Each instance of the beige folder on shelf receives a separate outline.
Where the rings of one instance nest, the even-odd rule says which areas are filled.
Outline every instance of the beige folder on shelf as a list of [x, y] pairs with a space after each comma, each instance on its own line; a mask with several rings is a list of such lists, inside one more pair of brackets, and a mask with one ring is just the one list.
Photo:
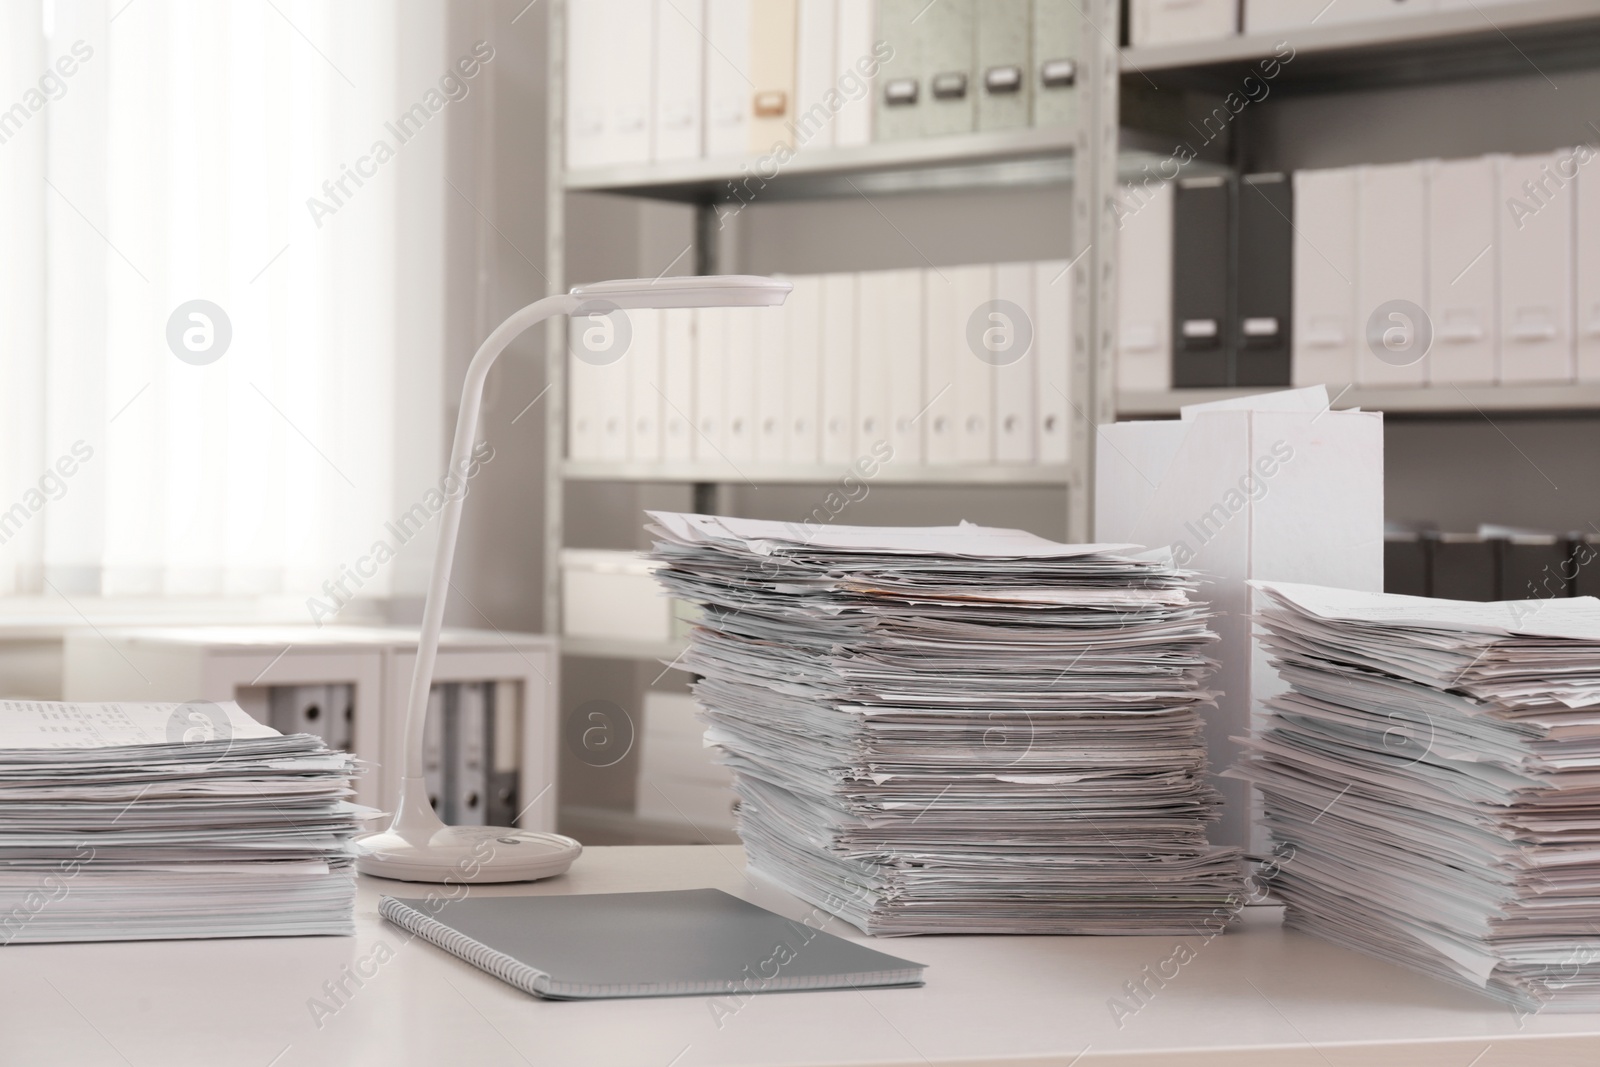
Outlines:
[[751, 34], [749, 79], [753, 83], [749, 98], [749, 151], [758, 156], [766, 156], [778, 148], [794, 148], [792, 125], [795, 116], [797, 0], [752, 0], [750, 7]]

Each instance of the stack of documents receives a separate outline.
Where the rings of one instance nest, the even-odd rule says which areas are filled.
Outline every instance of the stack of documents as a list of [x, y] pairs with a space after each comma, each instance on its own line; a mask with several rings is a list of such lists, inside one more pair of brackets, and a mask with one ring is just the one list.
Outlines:
[[1279, 583], [1254, 583], [1268, 598], [1260, 617], [1265, 643], [1290, 690], [1264, 703], [1265, 725], [1237, 773], [1260, 786], [1268, 828], [1279, 844], [1275, 887], [1287, 905], [1287, 922], [1333, 941], [1478, 989], [1524, 1010], [1600, 1011], [1600, 600], [1583, 598], [1484, 603], [1436, 600]]
[[354, 866], [349, 844], [367, 810], [349, 802], [355, 760], [308, 734], [283, 735], [254, 721], [235, 704], [56, 703], [0, 700], [0, 943], [353, 933]]
[[1190, 599], [1191, 579], [1161, 559], [1123, 554], [1134, 546], [1056, 544], [1020, 531], [978, 527], [884, 528], [771, 522], [653, 512], [658, 577], [673, 595], [701, 605], [701, 618], [678, 665], [694, 673], [710, 744], [734, 772], [740, 831], [751, 865], [794, 893], [871, 933], [1190, 933], [1230, 911], [1241, 883], [1238, 851], [1210, 846], [1204, 832], [1220, 801], [1207, 782], [1199, 711], [1209, 705], [1206, 608]]

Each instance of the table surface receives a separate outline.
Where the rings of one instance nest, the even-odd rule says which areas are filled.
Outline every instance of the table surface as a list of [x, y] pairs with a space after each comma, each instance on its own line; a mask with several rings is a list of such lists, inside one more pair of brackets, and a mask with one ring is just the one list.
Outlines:
[[[877, 947], [929, 965], [922, 988], [577, 1002], [546, 1001], [526, 995], [378, 918], [379, 895], [423, 895], [425, 887], [363, 877], [356, 904], [356, 937], [6, 946], [0, 953], [0, 1063], [122, 1067], [238, 1067], [583, 1064], [683, 1067], [738, 1064], [1138, 1064], [1405, 1065], [1480, 1067], [1537, 1062], [1542, 1067], [1600, 1064], [1600, 1016], [1543, 1014], [1521, 1019], [1494, 1001], [1281, 928], [1277, 908], [1248, 907], [1241, 927], [1219, 937], [926, 937], [877, 940]], [[747, 870], [738, 846], [593, 847], [563, 877], [530, 885], [471, 888], [476, 896], [718, 887], [797, 920], [818, 913]], [[1157, 976], [1142, 1007], [1123, 990], [1148, 967]], [[868, 939], [831, 917], [823, 928], [853, 939]], [[330, 998], [325, 985], [342, 981], [346, 992]]]

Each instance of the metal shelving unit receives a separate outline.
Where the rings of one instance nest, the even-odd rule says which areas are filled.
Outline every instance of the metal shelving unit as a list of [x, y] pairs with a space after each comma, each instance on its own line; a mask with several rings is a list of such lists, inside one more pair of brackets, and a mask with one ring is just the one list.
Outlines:
[[1478, 0], [1457, 9], [1383, 17], [1360, 22], [1330, 23], [1279, 32], [1127, 50], [1122, 55], [1123, 78], [1131, 86], [1150, 78], [1164, 87], [1236, 91], [1247, 74], [1258, 74], [1261, 60], [1286, 54], [1279, 49], [1286, 45], [1293, 60], [1282, 64], [1273, 82], [1274, 91], [1334, 91], [1593, 67], [1600, 44], [1600, 6], [1592, 0], [1523, 0], [1517, 4]]
[[[695, 272], [717, 274], [717, 206], [749, 198], [748, 175], [763, 175], [754, 203], [924, 191], [970, 191], [1027, 186], [1060, 186], [1069, 199], [1077, 258], [1073, 278], [1074, 323], [1072, 385], [1077, 410], [1067, 465], [957, 467], [884, 465], [872, 479], [875, 484], [926, 485], [1056, 486], [1065, 489], [1068, 529], [1075, 538], [1088, 539], [1092, 526], [1090, 484], [1097, 424], [1114, 419], [1113, 362], [1115, 211], [1117, 180], [1165, 157], [1142, 149], [1122, 149], [1118, 126], [1118, 0], [1081, 0], [1079, 127], [1042, 127], [801, 152], [768, 175], [759, 158], [679, 161], [567, 171], [565, 159], [566, 2], [554, 0], [549, 9], [546, 277], [552, 293], [566, 288], [566, 194], [596, 192], [692, 204], [696, 211]], [[696, 507], [715, 509], [722, 487], [761, 483], [830, 484], [849, 472], [833, 465], [583, 462], [566, 459], [566, 326], [553, 319], [546, 331], [547, 383], [544, 557], [546, 629], [560, 632], [560, 551], [565, 542], [564, 489], [568, 481], [672, 482], [693, 485]], [[561, 643], [566, 654], [671, 660], [682, 645], [566, 639]]]
[[[1358, 408], [1382, 411], [1392, 416], [1548, 413], [1600, 411], [1600, 384], [1552, 384], [1542, 385], [1399, 387], [1389, 388], [1353, 387], [1343, 390], [1329, 389], [1336, 409]], [[1159, 417], [1176, 416], [1185, 405], [1240, 397], [1271, 390], [1246, 388], [1238, 389], [1187, 389], [1162, 392], [1118, 391], [1117, 410], [1119, 418]]]
[[[1097, 425], [1121, 417], [1171, 417], [1185, 404], [1243, 395], [1257, 390], [1179, 390], [1163, 393], [1116, 392], [1114, 377], [1116, 183], [1167, 157], [1151, 132], [1119, 129], [1120, 90], [1143, 94], [1151, 83], [1174, 90], [1230, 91], [1288, 40], [1294, 54], [1274, 79], [1274, 92], [1326, 92], [1595, 66], [1600, 50], [1600, 3], [1595, 0], [1528, 0], [1513, 4], [1478, 3], [1461, 9], [1118, 52], [1118, 0], [1082, 0], [1079, 128], [1035, 128], [807, 151], [795, 155], [759, 186], [758, 202], [944, 190], [976, 190], [1046, 185], [1070, 190], [1074, 240], [1081, 257], [1074, 272], [1073, 390], [1077, 407], [1069, 465], [883, 468], [873, 481], [898, 485], [1062, 486], [1066, 489], [1069, 534], [1087, 540], [1092, 530], [1091, 483]], [[553, 292], [565, 288], [565, 203], [568, 192], [598, 192], [692, 204], [697, 210], [695, 269], [716, 273], [717, 206], [742, 199], [740, 183], [757, 170], [759, 158], [667, 162], [569, 171], [564, 168], [565, 0], [553, 0], [549, 17], [546, 274]], [[546, 627], [559, 632], [559, 554], [564, 541], [564, 486], [568, 481], [667, 482], [694, 485], [696, 507], [715, 509], [722, 487], [750, 484], [827, 484], [843, 478], [844, 468], [816, 465], [579, 462], [565, 459], [566, 399], [565, 325], [557, 319], [547, 326], [548, 399], [545, 516]], [[1600, 385], [1529, 385], [1335, 390], [1336, 404], [1416, 417], [1600, 411]], [[571, 654], [671, 659], [679, 647], [571, 640], [562, 646]], [[1186, 173], [1223, 171], [1217, 163], [1195, 160]]]

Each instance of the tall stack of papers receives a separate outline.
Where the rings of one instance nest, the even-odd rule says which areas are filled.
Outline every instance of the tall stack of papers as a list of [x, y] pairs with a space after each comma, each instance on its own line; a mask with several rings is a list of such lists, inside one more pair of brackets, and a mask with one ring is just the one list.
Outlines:
[[250, 719], [236, 704], [73, 704], [0, 700], [0, 944], [19, 942], [263, 936], [353, 933], [354, 866], [349, 844], [367, 810], [348, 802], [354, 758], [329, 749], [313, 734], [283, 735]]
[[1123, 554], [1135, 546], [1061, 545], [1018, 531], [979, 527], [885, 528], [783, 523], [653, 512], [658, 578], [676, 596], [703, 606], [681, 666], [701, 677], [694, 688], [708, 726], [707, 742], [734, 771], [741, 834], [751, 865], [797, 895], [872, 933], [1187, 933], [1231, 917], [1241, 883], [1239, 852], [1208, 845], [1205, 830], [1220, 800], [1206, 780], [1199, 710], [1209, 705], [1206, 609], [1190, 599], [1191, 580], [1162, 560]]
[[1264, 723], [1238, 773], [1260, 786], [1268, 828], [1279, 843], [1275, 887], [1286, 903], [1288, 923], [1332, 940], [1480, 990], [1527, 1010], [1600, 1011], [1600, 601], [1590, 598], [1492, 603], [1446, 601], [1275, 583], [1255, 583], [1269, 598], [1260, 618], [1266, 644], [1290, 690], [1264, 703]]

